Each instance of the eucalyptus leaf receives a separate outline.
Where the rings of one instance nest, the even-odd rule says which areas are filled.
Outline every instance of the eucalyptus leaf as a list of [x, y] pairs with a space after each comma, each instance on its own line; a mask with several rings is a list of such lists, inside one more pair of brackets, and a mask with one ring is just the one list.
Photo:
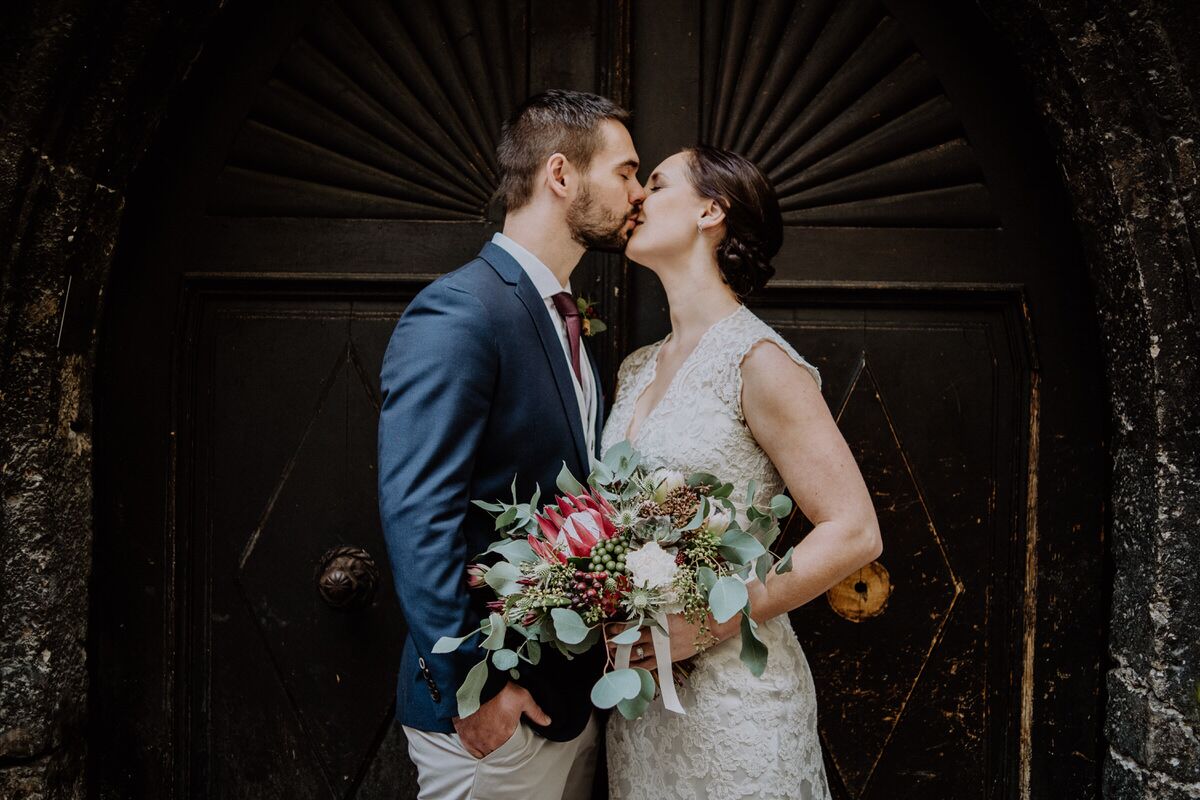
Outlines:
[[697, 577], [700, 583], [704, 588], [706, 592], [710, 591], [717, 582], [718, 577], [712, 569], [706, 566], [700, 566], [697, 570]]
[[640, 695], [634, 698], [621, 700], [617, 704], [618, 711], [628, 720], [635, 720], [642, 716], [648, 708], [650, 701]]
[[495, 529], [500, 530], [510, 525], [517, 518], [518, 510], [517, 506], [509, 506], [506, 510], [495, 519]]
[[632, 669], [627, 668], [606, 673], [596, 682], [591, 692], [592, 703], [598, 708], [607, 709], [616, 706], [621, 700], [637, 698], [641, 695], [642, 683], [640, 676]]
[[620, 645], [633, 645], [640, 637], [641, 629], [638, 625], [634, 624], [610, 639], [610, 642]]
[[435, 654], [439, 654], [452, 652], [458, 649], [464, 641], [478, 633], [480, 629], [477, 629], [462, 637], [441, 637], [434, 645], [431, 652]]
[[708, 515], [708, 501], [707, 497], [701, 497], [697, 510], [695, 515], [689, 524], [680, 530], [687, 531], [696, 530], [701, 526]]
[[653, 700], [657, 688], [652, 673], [644, 668], [637, 667], [633, 670], [638, 674], [641, 681], [641, 687], [639, 696], [648, 701]]
[[716, 499], [725, 499], [730, 497], [734, 488], [733, 484], [726, 483], [714, 489], [709, 496]]
[[572, 474], [564, 461], [556, 480], [556, 485], [559, 490], [570, 495], [578, 495], [585, 492], [585, 488]]
[[591, 335], [595, 335], [607, 331], [607, 325], [603, 322], [596, 318], [591, 318], [588, 322], [588, 327]]
[[748, 614], [744, 614], [741, 621], [741, 645], [740, 657], [742, 661], [750, 670], [755, 677], [761, 677], [766, 667], [768, 654], [767, 648], [757, 636], [754, 630], [754, 625]]
[[488, 673], [487, 659], [485, 658], [473, 666], [456, 693], [459, 717], [466, 717], [476, 712], [480, 705], [480, 695], [486, 681]]
[[518, 664], [519, 660], [516, 652], [507, 648], [502, 648], [492, 653], [492, 662], [495, 667], [502, 670], [510, 670], [515, 668]]
[[730, 562], [738, 565], [747, 564], [767, 551], [758, 539], [744, 531], [730, 528], [722, 537], [718, 552]]
[[506, 630], [506, 625], [500, 614], [492, 612], [489, 616], [488, 620], [484, 627], [487, 634], [485, 639], [480, 644], [481, 648], [489, 650], [496, 650], [503, 647]]
[[504, 511], [504, 506], [499, 504], [486, 502], [481, 500], [475, 500], [471, 503], [492, 513], [500, 513]]
[[527, 658], [532, 665], [537, 665], [540, 661], [542, 652], [540, 643], [536, 639], [531, 639], [526, 642]]
[[719, 579], [709, 592], [708, 603], [714, 617], [718, 623], [726, 622], [742, 610], [748, 601], [748, 594], [744, 583], [738, 578], [727, 576]]
[[765, 583], [771, 567], [771, 562], [769, 554], [765, 554], [755, 560], [755, 573], [757, 578], [761, 583]]
[[492, 543], [488, 548], [488, 552], [497, 552], [509, 562], [514, 565], [537, 560], [535, 555], [527, 539], [502, 539]]
[[773, 518], [766, 518], [771, 521], [765, 527], [762, 533], [757, 537], [765, 548], [769, 549], [779, 536], [781, 532], [778, 524]]
[[792, 557], [794, 549], [794, 546], [788, 548], [786, 552], [781, 556], [778, 563], [775, 568], [776, 574], [783, 574], [791, 571], [792, 567]]
[[594, 465], [591, 473], [589, 477], [589, 483], [595, 484], [606, 485], [614, 480], [615, 474], [611, 468], [602, 461], [598, 461]]
[[781, 494], [773, 497], [770, 502], [771, 513], [777, 518], [781, 519], [786, 517], [791, 513], [793, 506], [792, 500], [785, 495]]
[[564, 645], [566, 652], [572, 654], [576, 655], [584, 653], [591, 649], [599, 640], [600, 636], [600, 628], [596, 627], [588, 630], [587, 634], [583, 640], [577, 643]]
[[501, 596], [507, 596], [520, 590], [521, 586], [516, 581], [522, 576], [517, 566], [506, 561], [499, 562], [488, 569], [484, 576], [485, 583]]
[[717, 477], [709, 473], [702, 472], [693, 474], [688, 477], [686, 482], [689, 487], [703, 486], [719, 487], [722, 483]]
[[566, 645], [580, 644], [588, 636], [589, 628], [577, 612], [566, 608], [552, 608], [551, 614], [557, 638]]
[[605, 452], [603, 461], [613, 473], [616, 480], [625, 481], [632, 475], [640, 460], [630, 441], [626, 440], [618, 443]]

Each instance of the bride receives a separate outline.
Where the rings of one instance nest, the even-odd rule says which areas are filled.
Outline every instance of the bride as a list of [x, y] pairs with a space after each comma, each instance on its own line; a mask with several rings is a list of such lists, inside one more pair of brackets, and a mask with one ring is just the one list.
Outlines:
[[[748, 160], [724, 150], [698, 145], [667, 158], [649, 178], [646, 197], [626, 251], [627, 258], [656, 272], [667, 293], [672, 330], [665, 339], [632, 352], [619, 367], [616, 398], [602, 436], [603, 451], [626, 439], [641, 453], [646, 466], [716, 474], [744, 490], [751, 480], [758, 482], [757, 502], [763, 503], [786, 488], [815, 527], [792, 553], [792, 570], [749, 585], [753, 614], [770, 655], [764, 675], [756, 679], [739, 660], [739, 614], [726, 624], [709, 623], [717, 642], [701, 652], [679, 697], [688, 713], [680, 716], [655, 703], [635, 722], [613, 713], [607, 727], [608, 771], [612, 799], [669, 798], [828, 800], [829, 794], [817, 732], [814, 685], [807, 660], [790, 626], [787, 612], [808, 602], [881, 553], [881, 538], [871, 499], [856, 464], [820, 393], [820, 372], [741, 302], [775, 273], [769, 262], [782, 244], [782, 222], [777, 199], [766, 177]], [[697, 653], [697, 628], [676, 614], [669, 619], [673, 660], [681, 660]], [[657, 663], [648, 633], [633, 647], [634, 665], [652, 670]]]

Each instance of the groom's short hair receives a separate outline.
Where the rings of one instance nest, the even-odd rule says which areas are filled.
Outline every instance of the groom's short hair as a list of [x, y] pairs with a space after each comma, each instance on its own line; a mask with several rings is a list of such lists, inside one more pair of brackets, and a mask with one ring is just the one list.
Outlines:
[[609, 118], [628, 126], [630, 118], [629, 112], [609, 99], [591, 93], [554, 89], [534, 96], [525, 101], [503, 125], [497, 151], [500, 173], [497, 194], [508, 212], [516, 211], [532, 199], [537, 174], [546, 160], [555, 153], [562, 153], [579, 171], [586, 171], [602, 141], [601, 123]]

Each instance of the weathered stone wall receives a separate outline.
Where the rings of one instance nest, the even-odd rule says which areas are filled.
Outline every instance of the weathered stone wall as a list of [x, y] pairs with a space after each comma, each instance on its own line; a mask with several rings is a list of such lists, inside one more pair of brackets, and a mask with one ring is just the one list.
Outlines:
[[[87, 673], [85, 654], [91, 531], [91, 378], [94, 361], [94, 327], [97, 289], [104, 284], [115, 244], [130, 171], [144, 150], [171, 91], [197, 51], [203, 21], [213, 13], [196, 2], [187, 13], [166, 13], [154, 2], [51, 1], [0, 3], [0, 499], [0, 797], [82, 797]], [[58, 340], [68, 279], [80, 312]]]
[[1200, 293], [1198, 262], [1200, 122], [1196, 102], [1200, 86], [1200, 9], [1192, 2], [1143, 1], [1109, 2], [982, 0], [981, 5], [1010, 41], [1023, 66], [1069, 192], [1092, 276], [1112, 393], [1111, 451], [1114, 455], [1111, 499], [1113, 578], [1106, 732], [1109, 748], [1104, 774], [1106, 798], [1200, 798], [1200, 583], [1200, 490], [1200, 339], [1197, 328]]
[[[1200, 20], [1192, 0], [977, 0], [1016, 53], [1058, 159], [1090, 265], [1113, 395], [1111, 512], [1114, 571], [1105, 797], [1115, 798], [1200, 798], [1200, 606], [1195, 575], [1200, 574], [1200, 420], [1197, 309], [1200, 305], [1197, 94], [1200, 90]], [[106, 282], [129, 179], [175, 87], [196, 54], [219, 0], [168, 10], [148, 1], [43, 0], [0, 7], [0, 797], [81, 797], [87, 679], [85, 652], [91, 531], [90, 384], [94, 362], [97, 295]], [[61, 336], [59, 329], [64, 303], [80, 304]]]

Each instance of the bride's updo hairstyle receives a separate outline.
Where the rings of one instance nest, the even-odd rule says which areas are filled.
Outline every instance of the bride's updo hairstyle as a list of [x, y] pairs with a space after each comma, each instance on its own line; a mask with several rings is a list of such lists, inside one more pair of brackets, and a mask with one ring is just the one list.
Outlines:
[[751, 161], [731, 151], [701, 144], [686, 149], [689, 181], [700, 195], [716, 201], [725, 211], [726, 234], [716, 250], [717, 262], [723, 279], [740, 300], [763, 287], [776, 271], [770, 261], [779, 251], [782, 245], [783, 225], [777, 196], [768, 179]]

